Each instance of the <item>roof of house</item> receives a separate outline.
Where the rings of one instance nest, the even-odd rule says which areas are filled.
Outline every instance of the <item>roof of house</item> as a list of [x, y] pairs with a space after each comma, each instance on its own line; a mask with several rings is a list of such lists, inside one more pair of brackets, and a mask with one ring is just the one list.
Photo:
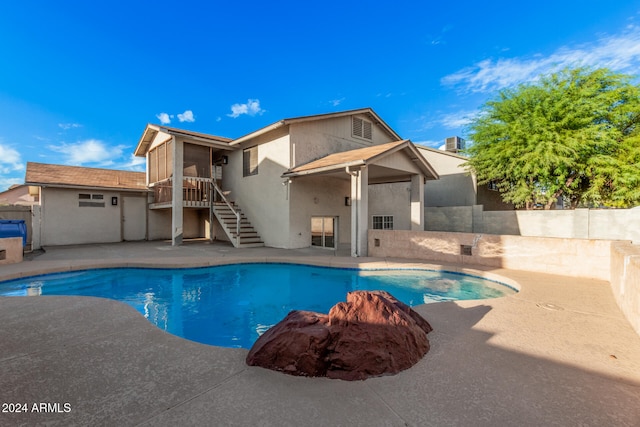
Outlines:
[[80, 188], [97, 188], [147, 191], [145, 172], [137, 172], [107, 169], [47, 164], [31, 162], [27, 162], [25, 184], [30, 185], [59, 187]]
[[286, 125], [309, 121], [314, 121], [353, 115], [358, 114], [366, 115], [373, 123], [381, 126], [393, 139], [400, 140], [401, 138], [395, 131], [379, 117], [372, 108], [363, 108], [338, 112], [296, 117], [284, 119], [245, 135], [230, 142], [230, 145], [236, 145], [253, 138]]
[[174, 136], [178, 136], [185, 137], [194, 142], [199, 142], [220, 147], [226, 147], [232, 139], [229, 138], [202, 133], [164, 126], [151, 124], [147, 124], [145, 129], [134, 152], [134, 156], [144, 156], [158, 133], [161, 132]]
[[438, 179], [438, 175], [433, 168], [418, 151], [410, 140], [402, 140], [379, 145], [330, 154], [314, 161], [295, 167], [284, 173], [282, 177], [289, 177], [329, 172], [350, 167], [370, 165], [375, 163], [375, 161], [401, 150], [407, 150], [412, 158], [427, 177], [433, 179]]
[[14, 184], [7, 190], [0, 193], [0, 205], [31, 205], [35, 204], [34, 198], [29, 192], [29, 186], [24, 184]]

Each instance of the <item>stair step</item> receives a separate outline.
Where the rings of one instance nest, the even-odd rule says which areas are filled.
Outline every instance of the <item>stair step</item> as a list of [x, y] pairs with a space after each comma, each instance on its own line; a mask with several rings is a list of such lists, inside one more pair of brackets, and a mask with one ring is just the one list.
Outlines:
[[264, 243], [257, 232], [245, 216], [241, 212], [237, 205], [232, 203], [233, 209], [240, 214], [240, 222], [238, 225], [238, 218], [232, 209], [225, 202], [213, 202], [211, 205], [212, 210], [235, 247], [241, 248], [254, 247], [263, 247]]

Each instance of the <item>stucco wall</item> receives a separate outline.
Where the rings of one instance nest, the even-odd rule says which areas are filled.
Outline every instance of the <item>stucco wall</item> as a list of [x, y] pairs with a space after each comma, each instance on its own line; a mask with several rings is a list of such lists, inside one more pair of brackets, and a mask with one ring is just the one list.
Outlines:
[[[352, 120], [351, 116], [340, 117], [310, 122], [305, 122], [292, 124], [289, 131], [291, 136], [292, 148], [293, 166], [301, 165], [333, 153], [351, 150], [394, 141], [380, 126], [374, 124], [372, 130], [372, 137], [371, 141], [352, 136]], [[367, 116], [356, 116], [368, 121]]]
[[290, 155], [288, 134], [281, 131], [274, 134], [269, 134], [243, 144], [242, 149], [258, 145], [258, 175], [243, 177], [243, 149], [229, 153], [229, 162], [223, 170], [222, 189], [229, 192], [227, 197], [238, 204], [267, 246], [278, 247], [287, 247], [289, 240], [289, 201], [287, 197], [287, 187], [281, 184], [285, 181], [281, 176], [285, 171], [289, 169]]
[[[609, 280], [610, 276], [611, 248], [612, 242], [606, 240], [567, 239], [493, 235], [464, 233], [396, 231], [369, 230], [369, 256], [378, 257], [391, 257], [420, 259], [449, 264], [475, 265], [573, 276]], [[463, 255], [461, 245], [470, 247], [471, 255]]]
[[401, 183], [369, 185], [369, 204], [368, 229], [373, 227], [372, 217], [375, 215], [392, 215], [394, 223], [394, 230], [411, 230], [411, 209], [410, 205], [411, 187], [411, 182]]
[[612, 290], [618, 304], [625, 315], [638, 334], [640, 334], [640, 246], [631, 244], [628, 242], [614, 242], [612, 246], [611, 263], [611, 279], [610, 279]]
[[468, 206], [476, 203], [476, 189], [473, 177], [467, 173], [462, 165], [467, 160], [460, 156], [442, 151], [416, 145], [422, 155], [436, 171], [441, 179], [438, 180], [428, 181], [425, 186], [425, 206], [429, 207], [444, 206]]
[[[148, 240], [162, 240], [171, 239], [171, 228], [172, 226], [171, 209], [149, 209]], [[206, 237], [207, 231], [207, 223], [209, 215], [207, 210], [199, 209], [183, 209], [183, 238], [195, 238]]]
[[[41, 195], [41, 242], [42, 246], [55, 245], [120, 242], [122, 238], [121, 229], [121, 205], [111, 206], [111, 196], [120, 196], [119, 192], [92, 190], [60, 189], [52, 188], [43, 188]], [[90, 194], [103, 194], [105, 207], [79, 207], [79, 193]]]
[[290, 214], [291, 222], [291, 231], [290, 248], [302, 248], [311, 246], [311, 216], [317, 216], [338, 217], [338, 240], [340, 244], [348, 244], [350, 240], [351, 206], [345, 206], [344, 198], [350, 195], [350, 180], [324, 176], [296, 178], [290, 186], [291, 190], [291, 210]]
[[13, 237], [9, 238], [0, 238], [0, 265], [4, 265], [18, 263], [23, 261], [23, 242], [21, 237]]

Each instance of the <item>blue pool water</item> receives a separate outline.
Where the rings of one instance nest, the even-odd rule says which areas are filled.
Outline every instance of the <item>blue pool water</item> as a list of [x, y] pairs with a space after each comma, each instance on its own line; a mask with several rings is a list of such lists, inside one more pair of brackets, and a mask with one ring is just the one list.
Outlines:
[[0, 296], [53, 295], [76, 295], [108, 298], [124, 302], [132, 306], [158, 327], [180, 337], [199, 342], [218, 346], [250, 348], [258, 337], [292, 310], [308, 310], [325, 313], [338, 302], [345, 301], [347, 293], [354, 290], [384, 290], [410, 306], [438, 301], [493, 298], [517, 292], [506, 285], [467, 275], [428, 270], [361, 270], [315, 267], [302, 265], [264, 264], [242, 264], [190, 269], [153, 269], [131, 268], [98, 269], [38, 276], [0, 283]]

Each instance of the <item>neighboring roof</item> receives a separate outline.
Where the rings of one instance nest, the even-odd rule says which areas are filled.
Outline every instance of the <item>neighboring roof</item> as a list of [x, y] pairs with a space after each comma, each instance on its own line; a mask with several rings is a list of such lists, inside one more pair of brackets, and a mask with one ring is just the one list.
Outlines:
[[279, 121], [253, 132], [231, 141], [230, 145], [236, 145], [253, 138], [286, 125], [309, 121], [314, 121], [360, 114], [367, 115], [372, 122], [381, 126], [394, 139], [399, 140], [402, 138], [388, 125], [370, 108], [361, 108], [363, 109], [348, 110], [339, 112], [297, 117], [285, 119]]
[[29, 186], [24, 184], [14, 184], [7, 190], [3, 192], [0, 192], [0, 205], [32, 205], [36, 203], [34, 198], [29, 192]]
[[130, 190], [147, 191], [146, 180], [146, 174], [143, 172], [137, 172], [107, 169], [93, 168], [47, 164], [28, 162], [26, 171], [25, 184], [30, 185], [60, 187], [87, 188], [96, 188]]
[[457, 153], [449, 152], [451, 151], [442, 150], [417, 144], [416, 148], [427, 151], [439, 154], [446, 155], [457, 158], [463, 160], [468, 160], [470, 159], [466, 156]]
[[319, 159], [291, 169], [282, 175], [284, 177], [290, 177], [330, 172], [350, 167], [361, 166], [373, 164], [380, 159], [401, 150], [407, 150], [410, 154], [412, 159], [428, 178], [438, 179], [438, 175], [433, 168], [419, 152], [410, 140], [402, 140], [384, 144], [342, 152], [334, 153], [326, 156]]
[[211, 145], [222, 147], [228, 147], [229, 142], [233, 140], [229, 138], [195, 132], [166, 126], [147, 124], [142, 136], [134, 152], [134, 156], [145, 156], [151, 144], [156, 137], [157, 133], [162, 132], [174, 136], [179, 136], [186, 137], [195, 142], [202, 142]]

